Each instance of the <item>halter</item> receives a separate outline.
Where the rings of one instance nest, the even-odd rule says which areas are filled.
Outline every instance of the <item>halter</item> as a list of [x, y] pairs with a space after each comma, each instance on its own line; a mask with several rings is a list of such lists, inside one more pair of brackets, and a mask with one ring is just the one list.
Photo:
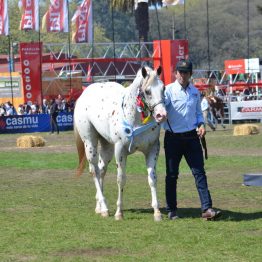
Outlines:
[[151, 114], [154, 112], [154, 108], [158, 105], [160, 104], [164, 104], [164, 100], [162, 99], [152, 105], [146, 101], [145, 94], [144, 96], [144, 91], [141, 90], [146, 90], [147, 86], [151, 83], [148, 84], [149, 80], [150, 80], [150, 76], [148, 75], [144, 82], [144, 85], [142, 82], [141, 87], [140, 89], [139, 87], [138, 97], [141, 97], [142, 100], [147, 107]]
[[[156, 123], [155, 120], [143, 125], [135, 127], [132, 126], [124, 119], [122, 125], [124, 131], [126, 136], [130, 141], [130, 143], [128, 149], [130, 153], [132, 146], [134, 138], [139, 135], [143, 133], [149, 129], [155, 126], [155, 127], [159, 125], [159, 123]], [[143, 108], [140, 108], [144, 111], [149, 110], [151, 115], [153, 112], [155, 107], [159, 104], [164, 103], [163, 99], [152, 105], [146, 102], [145, 96], [143, 90], [142, 92], [142, 88], [144, 90], [147, 88], [143, 88], [148, 82], [149, 78], [148, 76], [145, 82], [141, 81], [140, 88], [138, 88], [137, 102], [139, 100], [143, 102], [144, 106]], [[122, 105], [123, 115], [125, 119], [125, 115], [124, 108], [124, 104], [125, 94], [122, 99]]]

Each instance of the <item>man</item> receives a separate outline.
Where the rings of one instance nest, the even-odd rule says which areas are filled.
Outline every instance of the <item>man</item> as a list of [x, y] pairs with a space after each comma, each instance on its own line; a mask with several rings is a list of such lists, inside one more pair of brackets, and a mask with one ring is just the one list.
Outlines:
[[50, 134], [54, 134], [54, 131], [56, 131], [58, 135], [59, 133], [59, 129], [57, 121], [57, 117], [59, 112], [58, 105], [55, 99], [53, 99], [51, 103], [50, 110], [50, 125], [51, 129]]
[[203, 138], [206, 133], [201, 107], [200, 91], [189, 82], [192, 74], [192, 63], [188, 60], [182, 60], [177, 63], [175, 72], [176, 80], [175, 82], [168, 85], [165, 91], [165, 101], [168, 114], [168, 120], [162, 125], [165, 130], [164, 144], [166, 163], [166, 201], [168, 214], [168, 218], [172, 220], [178, 218], [177, 213], [177, 181], [179, 173], [179, 167], [182, 157], [184, 156], [190, 168], [195, 179], [195, 183], [197, 188], [201, 204], [202, 218], [208, 220], [212, 220], [220, 216], [221, 212], [217, 211], [212, 208], [212, 201], [208, 187], [204, 166], [204, 161], [202, 149], [199, 137]]
[[209, 105], [207, 98], [206, 98], [204, 93], [201, 93], [201, 109], [203, 114], [204, 120], [205, 123], [208, 124], [209, 128], [210, 127], [214, 132], [216, 128], [215, 127], [210, 119], [209, 114], [210, 116]]

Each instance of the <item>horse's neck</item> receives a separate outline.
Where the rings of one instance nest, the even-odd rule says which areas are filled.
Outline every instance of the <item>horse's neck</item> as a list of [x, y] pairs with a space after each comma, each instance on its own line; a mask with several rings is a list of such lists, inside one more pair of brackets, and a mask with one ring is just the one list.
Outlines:
[[138, 90], [138, 86], [137, 84], [133, 82], [130, 86], [126, 88], [126, 90], [123, 103], [123, 110], [125, 121], [126, 121], [131, 125], [136, 125], [140, 123], [140, 114], [137, 109], [137, 100]]

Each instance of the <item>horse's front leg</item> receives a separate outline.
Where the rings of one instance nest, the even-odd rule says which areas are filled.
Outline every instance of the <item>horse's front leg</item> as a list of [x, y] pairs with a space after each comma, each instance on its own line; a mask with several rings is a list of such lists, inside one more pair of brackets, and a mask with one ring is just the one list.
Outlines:
[[145, 153], [146, 163], [148, 175], [148, 181], [151, 191], [152, 200], [152, 204], [151, 204], [154, 210], [154, 220], [156, 221], [160, 221], [162, 220], [162, 216], [159, 207], [159, 203], [157, 195], [157, 183], [156, 166], [159, 153], [160, 145], [159, 140], [147, 151], [149, 152]]
[[123, 218], [123, 190], [126, 183], [126, 166], [127, 154], [121, 145], [116, 144], [115, 147], [115, 156], [117, 168], [117, 179], [118, 191], [117, 208], [115, 215], [115, 219], [118, 220], [124, 219]]

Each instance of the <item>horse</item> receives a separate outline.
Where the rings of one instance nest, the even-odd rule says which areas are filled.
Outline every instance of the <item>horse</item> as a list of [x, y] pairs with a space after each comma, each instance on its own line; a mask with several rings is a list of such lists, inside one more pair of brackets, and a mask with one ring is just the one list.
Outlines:
[[214, 118], [215, 122], [215, 126], [217, 129], [217, 126], [219, 118], [220, 118], [221, 124], [223, 128], [225, 128], [224, 121], [224, 106], [223, 101], [220, 97], [212, 95], [210, 95], [206, 97], [208, 101], [210, 109], [210, 111]]
[[[110, 216], [103, 192], [104, 179], [108, 165], [114, 154], [117, 168], [117, 177], [118, 191], [117, 208], [115, 214], [115, 219], [119, 220], [123, 219], [123, 191], [126, 180], [126, 166], [127, 156], [133, 153], [137, 150], [141, 151], [145, 157], [148, 176], [148, 181], [151, 191], [152, 200], [151, 204], [154, 210], [154, 221], [160, 221], [162, 217], [159, 207], [156, 185], [157, 183], [156, 166], [160, 148], [159, 136], [160, 134], [160, 123], [166, 120], [167, 114], [164, 103], [164, 85], [159, 76], [161, 73], [161, 66], [156, 71], [148, 67], [142, 67], [138, 72], [133, 82], [126, 88], [115, 82], [94, 83], [87, 87], [77, 101], [74, 112], [74, 130], [79, 160], [77, 171], [78, 176], [82, 174], [87, 159], [89, 166], [89, 170], [93, 178], [96, 188], [96, 203], [95, 212], [104, 217]], [[144, 110], [149, 112], [152, 116], [152, 121], [142, 125], [141, 118], [141, 107], [138, 108], [137, 103], [138, 98], [143, 99], [145, 106]]]

